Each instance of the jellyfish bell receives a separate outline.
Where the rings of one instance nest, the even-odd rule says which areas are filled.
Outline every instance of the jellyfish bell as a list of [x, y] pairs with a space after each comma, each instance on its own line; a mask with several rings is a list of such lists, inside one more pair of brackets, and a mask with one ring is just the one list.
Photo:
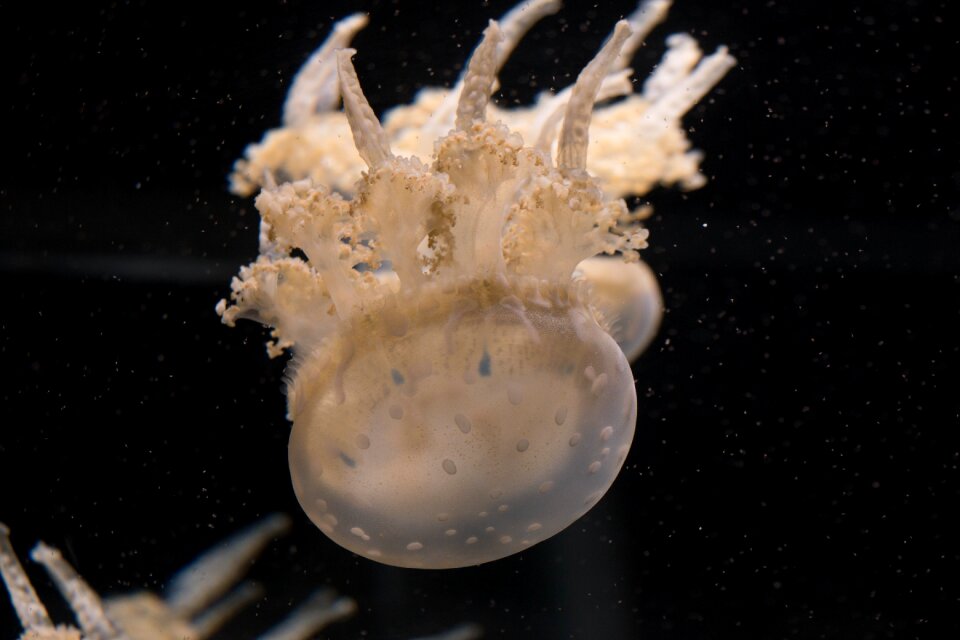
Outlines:
[[663, 316], [664, 302], [656, 276], [650, 266], [642, 261], [628, 262], [607, 256], [595, 256], [578, 263], [574, 276], [588, 283], [591, 287], [591, 303], [607, 322], [609, 332], [631, 362], [639, 358], [656, 336]]
[[[291, 400], [293, 425], [289, 450], [291, 473], [297, 498], [314, 523], [337, 543], [363, 556], [398, 566], [441, 568], [477, 564], [509, 555], [559, 532], [593, 505], [611, 484], [625, 458], [635, 428], [636, 400], [632, 377], [623, 354], [573, 291], [522, 290], [522, 283], [472, 281], [450, 290], [420, 290], [417, 300], [401, 300], [381, 319], [348, 327], [299, 369]], [[540, 305], [529, 301], [542, 295]]]

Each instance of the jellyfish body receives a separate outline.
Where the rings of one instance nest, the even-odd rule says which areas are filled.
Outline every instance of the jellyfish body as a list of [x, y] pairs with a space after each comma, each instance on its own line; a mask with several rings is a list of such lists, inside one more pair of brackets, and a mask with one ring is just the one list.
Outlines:
[[[385, 326], [376, 334], [344, 335], [317, 361], [303, 365], [311, 370], [303, 386], [296, 386], [296, 411], [289, 450], [292, 478], [299, 501], [315, 524], [337, 543], [367, 557], [398, 566], [442, 568], [477, 564], [511, 554], [559, 532], [593, 505], [609, 487], [627, 455], [636, 419], [636, 396], [630, 370], [622, 352], [577, 299], [525, 306], [513, 287], [494, 286], [480, 294], [485, 303], [464, 291], [437, 294], [428, 304], [412, 310], [392, 332]], [[350, 361], [340, 372], [333, 363]]]
[[[622, 200], [607, 193], [586, 169], [588, 133], [594, 102], [619, 78], [621, 49], [636, 45], [630, 23], [622, 20], [574, 85], [550, 110], [563, 116], [545, 118], [539, 143], [531, 146], [505, 123], [488, 121], [488, 104], [500, 65], [532, 20], [557, 7], [554, 1], [530, 0], [505, 18], [503, 27], [492, 20], [449, 104], [441, 103], [421, 130], [444, 129], [430, 161], [394, 155], [391, 139], [365, 100], [348, 50], [327, 53], [326, 64], [335, 66], [345, 119], [367, 172], [348, 190], [321, 185], [310, 178], [278, 185], [268, 180], [256, 202], [261, 218], [261, 256], [233, 280], [232, 306], [222, 300], [217, 309], [227, 324], [246, 317], [273, 326], [272, 356], [292, 347], [294, 357], [288, 392], [288, 416], [293, 422], [288, 456], [296, 495], [309, 517], [330, 539], [360, 555], [399, 567], [446, 568], [478, 564], [509, 555], [558, 533], [592, 507], [610, 487], [630, 450], [637, 414], [637, 398], [627, 358], [611, 334], [627, 315], [615, 292], [648, 300], [651, 288], [607, 284], [603, 269], [577, 267], [600, 253], [621, 264], [635, 265], [648, 233]], [[640, 330], [645, 341], [656, 323], [648, 321]], [[632, 335], [617, 335], [623, 344], [637, 339]]]
[[606, 320], [609, 332], [630, 361], [637, 359], [654, 339], [660, 326], [664, 306], [662, 294], [656, 277], [651, 268], [643, 261], [629, 263], [606, 256], [597, 256], [581, 261], [574, 275], [590, 284], [591, 290], [591, 302]]

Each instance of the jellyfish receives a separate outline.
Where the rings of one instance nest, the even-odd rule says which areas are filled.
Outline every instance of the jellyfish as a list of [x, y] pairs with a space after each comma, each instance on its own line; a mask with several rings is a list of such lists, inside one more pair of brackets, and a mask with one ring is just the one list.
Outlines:
[[[605, 180], [591, 174], [588, 164], [588, 145], [595, 102], [632, 92], [625, 67], [662, 1], [643, 3], [645, 20], [622, 20], [570, 89], [540, 100], [536, 109], [509, 117], [489, 104], [500, 68], [522, 33], [559, 3], [531, 0], [488, 26], [461, 79], [451, 91], [422, 98], [431, 108], [394, 113], [395, 129], [382, 125], [365, 98], [346, 42], [364, 21], [354, 17], [341, 24], [293, 86], [311, 86], [325, 96], [312, 104], [291, 96], [285, 112], [294, 125], [342, 99], [343, 119], [327, 119], [326, 127], [346, 125], [363, 168], [353, 185], [321, 183], [315, 174], [279, 183], [266, 171], [255, 204], [261, 216], [260, 256], [232, 281], [231, 303], [221, 300], [216, 309], [228, 326], [247, 318], [272, 327], [269, 354], [293, 350], [288, 386], [289, 462], [294, 492], [308, 517], [334, 542], [368, 559], [401, 567], [438, 569], [478, 565], [521, 551], [560, 532], [594, 506], [609, 489], [628, 456], [637, 417], [637, 395], [625, 350], [637, 350], [655, 331], [660, 311], [659, 291], [639, 264], [639, 251], [647, 246], [646, 207], [631, 212], [612, 184], [618, 170], [608, 167]], [[654, 118], [645, 125], [653, 140], [720, 77], [733, 60], [722, 50], [692, 71], [692, 64], [673, 65], [672, 86], [659, 88], [668, 103], [652, 102], [640, 110]], [[689, 166], [697, 157], [681, 152]]]
[[[103, 599], [70, 565], [59, 550], [40, 541], [31, 553], [31, 558], [45, 568], [75, 616], [77, 625], [55, 625], [14, 552], [7, 527], [0, 522], [0, 573], [23, 629], [22, 640], [201, 640], [213, 634], [236, 613], [264, 594], [257, 583], [245, 582], [233, 587], [250, 563], [270, 540], [288, 528], [290, 518], [276, 514], [251, 525], [202, 555], [181, 570], [168, 584], [164, 598], [148, 590]], [[339, 596], [329, 589], [321, 589], [311, 595], [285, 619], [260, 636], [260, 640], [305, 640], [329, 625], [354, 614], [358, 607], [351, 598]]]
[[[290, 519], [283, 514], [273, 514], [245, 528], [201, 555], [178, 572], [165, 587], [163, 596], [145, 590], [102, 599], [67, 561], [59, 550], [40, 542], [30, 556], [45, 568], [69, 605], [78, 625], [55, 625], [14, 552], [7, 527], [0, 522], [0, 576], [24, 631], [20, 640], [200, 640], [211, 637], [239, 611], [264, 595], [262, 589], [256, 582], [246, 581], [235, 584], [268, 542], [289, 527]], [[359, 608], [353, 598], [339, 595], [331, 588], [322, 588], [313, 592], [284, 619], [256, 637], [260, 640], [306, 640], [331, 625], [355, 615]], [[463, 623], [419, 640], [471, 640], [483, 636], [481, 627], [473, 623]]]

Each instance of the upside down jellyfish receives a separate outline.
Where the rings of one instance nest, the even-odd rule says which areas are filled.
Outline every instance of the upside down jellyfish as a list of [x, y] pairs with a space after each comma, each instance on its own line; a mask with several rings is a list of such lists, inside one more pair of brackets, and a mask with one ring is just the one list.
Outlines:
[[[484, 563], [520, 551], [561, 531], [597, 503], [613, 482], [630, 450], [637, 414], [637, 398], [627, 356], [641, 352], [660, 320], [661, 304], [655, 278], [638, 260], [648, 236], [640, 221], [649, 209], [629, 210], [621, 195], [645, 193], [656, 183], [700, 187], [699, 160], [679, 128], [679, 119], [734, 63], [724, 49], [704, 59], [690, 36], [671, 36], [669, 52], [640, 95], [634, 94], [627, 65], [649, 29], [663, 17], [668, 1], [648, 1], [616, 28], [570, 89], [542, 96], [534, 107], [507, 111], [490, 104], [500, 68], [525, 31], [539, 18], [558, 9], [558, 2], [530, 0], [490, 25], [453, 90], [424, 90], [413, 105], [396, 109], [381, 123], [365, 99], [346, 44], [366, 20], [358, 15], [342, 21], [297, 77], [285, 109], [285, 126], [250, 148], [232, 178], [239, 194], [263, 187], [255, 203], [262, 217], [260, 257], [232, 281], [232, 305], [222, 300], [217, 309], [226, 324], [245, 317], [273, 327], [270, 355], [293, 349], [287, 413], [293, 424], [288, 455], [296, 495], [311, 520], [335, 542], [364, 557], [403, 567], [446, 568]], [[356, 149], [330, 151], [348, 130]], [[294, 178], [277, 185], [273, 174]], [[331, 111], [342, 98], [343, 113]], [[622, 98], [595, 110], [594, 104]]]

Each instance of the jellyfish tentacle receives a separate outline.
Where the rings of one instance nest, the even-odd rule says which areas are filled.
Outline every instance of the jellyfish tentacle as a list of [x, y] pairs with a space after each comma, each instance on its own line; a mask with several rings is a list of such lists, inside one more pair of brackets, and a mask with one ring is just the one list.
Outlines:
[[[566, 108], [569, 102], [573, 87], [566, 88], [551, 99], [551, 104], [544, 110], [530, 129], [536, 133], [534, 147], [543, 152], [549, 154], [555, 135], [557, 126], [563, 117]], [[595, 102], [599, 102], [622, 96], [630, 95], [634, 91], [630, 78], [633, 73], [632, 69], [622, 69], [606, 75], [601, 84]]]
[[195, 640], [204, 640], [217, 632], [220, 628], [240, 611], [253, 602], [263, 596], [265, 592], [262, 586], [249, 580], [228, 593], [224, 598], [195, 618], [191, 622], [195, 635]]
[[624, 43], [611, 68], [615, 70], [623, 69], [628, 67], [637, 50], [643, 43], [652, 30], [665, 19], [672, 4], [672, 0], [643, 0], [639, 5], [626, 19], [633, 33]]
[[497, 66], [501, 68], [520, 41], [533, 25], [546, 16], [556, 13], [560, 8], [562, 4], [559, 0], [529, 0], [518, 5], [502, 16], [498, 22], [503, 36], [497, 49]]
[[358, 608], [357, 603], [349, 597], [337, 597], [333, 591], [328, 589], [321, 589], [313, 594], [286, 619], [260, 636], [260, 640], [306, 640], [331, 624], [354, 614]]
[[457, 130], [467, 131], [473, 123], [484, 121], [487, 107], [499, 67], [497, 55], [497, 48], [502, 38], [502, 34], [497, 22], [491, 20], [485, 30], [483, 39], [470, 59], [457, 106], [455, 126]]
[[661, 61], [643, 84], [642, 93], [643, 98], [652, 104], [656, 102], [673, 87], [683, 82], [702, 57], [702, 52], [697, 41], [688, 33], [677, 33], [669, 36], [666, 41], [668, 48]]
[[582, 170], [586, 168], [587, 148], [590, 122], [594, 103], [602, 83], [621, 48], [631, 33], [630, 25], [625, 19], [617, 23], [613, 33], [598, 53], [580, 74], [573, 88], [565, 113], [559, 142], [557, 163], [560, 168], [568, 170]]
[[294, 79], [283, 109], [283, 122], [285, 126], [298, 126], [307, 122], [313, 115], [335, 109], [340, 99], [340, 89], [337, 79], [337, 60], [336, 51], [348, 46], [355, 35], [368, 24], [368, 16], [362, 13], [355, 13], [339, 21], [335, 24], [329, 36], [301, 67]]
[[32, 559], [44, 567], [73, 611], [84, 637], [90, 640], [125, 640], [126, 636], [117, 630], [107, 615], [99, 596], [64, 558], [59, 550], [39, 542], [31, 552]]
[[419, 637], [411, 640], [475, 640], [483, 636], [483, 629], [479, 625], [471, 623], [465, 623], [452, 628], [432, 635]]
[[37, 595], [22, 566], [16, 556], [9, 538], [9, 530], [4, 524], [0, 522], [0, 573], [7, 588], [12, 603], [22, 626], [26, 632], [45, 630], [50, 632], [54, 627], [45, 607]]
[[275, 514], [244, 529], [205, 553], [177, 573], [169, 582], [165, 599], [169, 607], [180, 615], [189, 616], [199, 612], [228, 589], [246, 569], [249, 562], [256, 557], [270, 540], [285, 532], [290, 526], [290, 518], [281, 514]]
[[363, 93], [361, 86], [351, 59], [357, 51], [353, 49], [343, 49], [337, 52], [337, 59], [340, 87], [343, 95], [344, 109], [354, 140], [356, 148], [364, 162], [371, 168], [381, 165], [393, 156], [390, 148], [389, 139], [384, 131], [380, 122]]
[[736, 59], [729, 54], [727, 47], [720, 46], [716, 52], [702, 59], [692, 71], [662, 94], [644, 115], [645, 119], [649, 122], [673, 121], [686, 113], [718, 83], [728, 71], [736, 65]]
[[[557, 0], [527, 0], [509, 11], [498, 22], [502, 34], [502, 38], [497, 48], [497, 71], [505, 63], [509, 56], [532, 26], [542, 18], [559, 10], [561, 3]], [[424, 125], [424, 138], [431, 140], [445, 134], [454, 123], [457, 105], [463, 90], [467, 72], [466, 69], [454, 86], [449, 90], [439, 106]], [[496, 90], [496, 80], [492, 91]]]

